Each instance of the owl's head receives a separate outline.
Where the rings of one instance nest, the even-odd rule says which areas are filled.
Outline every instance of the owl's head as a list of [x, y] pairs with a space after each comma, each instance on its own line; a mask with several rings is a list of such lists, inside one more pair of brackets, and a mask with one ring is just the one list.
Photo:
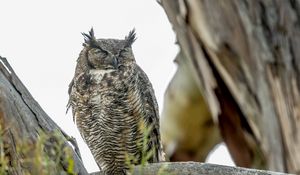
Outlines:
[[136, 38], [135, 30], [130, 31], [128, 35], [126, 36], [124, 40], [112, 39], [96, 39], [94, 32], [92, 27], [88, 34], [82, 33], [84, 37], [85, 43], [83, 44], [87, 49], [87, 57], [88, 65], [93, 69], [98, 69], [105, 70], [114, 69], [116, 70], [123, 66], [125, 67], [132, 64], [136, 62], [135, 61], [131, 47]]

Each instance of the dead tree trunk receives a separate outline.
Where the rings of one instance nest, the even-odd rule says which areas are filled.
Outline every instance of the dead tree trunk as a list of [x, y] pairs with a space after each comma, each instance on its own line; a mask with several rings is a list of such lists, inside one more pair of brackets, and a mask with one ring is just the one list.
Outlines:
[[77, 174], [86, 175], [88, 174], [82, 163], [78, 152], [74, 151], [67, 141], [76, 142], [67, 136], [49, 117], [41, 108], [18, 78], [10, 66], [5, 58], [0, 57], [0, 132], [0, 174], [10, 174], [14, 175], [33, 174], [51, 174], [55, 175], [60, 174]]
[[[88, 175], [79, 157], [79, 152], [77, 149], [76, 142], [67, 136], [49, 117], [41, 108], [18, 78], [10, 66], [5, 58], [0, 57], [0, 135], [0, 174], [16, 175], [39, 174], [45, 175], [70, 174]], [[180, 175], [190, 174], [224, 175], [228, 174], [255, 175], [285, 175], [281, 173], [272, 172], [240, 168], [190, 162], [182, 163], [165, 163], [167, 162], [147, 165], [142, 167], [138, 166], [134, 167], [132, 175], [138, 175], [142, 174], [147, 175], [167, 174]], [[75, 151], [69, 146], [68, 140], [75, 146]], [[101, 175], [101, 172], [89, 174], [92, 175]]]
[[[49, 117], [41, 108], [18, 78], [10, 66], [5, 58], [0, 57], [0, 148], [0, 174], [16, 175], [39, 174], [51, 175], [64, 174], [73, 174], [86, 175], [88, 174], [81, 161], [79, 152], [76, 145], [76, 142], [64, 133]], [[181, 175], [189, 174], [190, 175], [196, 174], [217, 175], [237, 174], [244, 175], [285, 175], [280, 173], [235, 167], [222, 166], [218, 165], [197, 163], [193, 162], [171, 163], [164, 162], [160, 163], [150, 164], [142, 167], [138, 166], [134, 167], [132, 174], [137, 175], [143, 174], [148, 175], [166, 174]], [[75, 148], [74, 151], [69, 144], [69, 140]], [[101, 175], [101, 172], [89, 174], [92, 175]]]
[[[215, 0], [160, 0], [175, 31], [180, 49], [180, 61], [188, 65], [192, 77], [203, 97], [215, 122], [219, 127], [221, 135], [226, 143], [233, 158], [237, 165], [247, 167], [258, 167], [283, 172], [300, 173], [300, 59], [300, 0], [231, 0], [227, 1]], [[171, 86], [168, 91], [174, 91]], [[207, 133], [205, 137], [211, 137]]]

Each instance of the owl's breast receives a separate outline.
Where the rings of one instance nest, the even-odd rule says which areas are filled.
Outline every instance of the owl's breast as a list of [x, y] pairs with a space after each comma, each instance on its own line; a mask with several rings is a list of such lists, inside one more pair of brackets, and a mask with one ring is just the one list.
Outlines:
[[132, 76], [129, 76], [128, 69], [126, 72], [118, 70], [90, 70], [89, 74], [90, 76], [91, 81], [89, 85], [89, 104], [93, 107], [97, 108], [101, 108], [104, 110], [107, 108], [111, 108], [115, 105], [120, 108], [120, 103], [125, 101], [126, 95], [130, 85], [130, 80]]
[[126, 67], [122, 67], [118, 69], [114, 70], [100, 70], [94, 69], [89, 71], [89, 74], [91, 78], [91, 85], [100, 85], [100, 87], [104, 88], [108, 88], [113, 90], [121, 88], [123, 88], [124, 84], [127, 85], [129, 85], [129, 83], [134, 76], [134, 68], [133, 66], [130, 66]]
[[105, 70], [91, 69], [89, 72], [90, 78], [91, 76], [91, 82], [92, 80], [93, 84], [100, 84], [105, 76], [110, 73], [115, 71], [113, 70]]

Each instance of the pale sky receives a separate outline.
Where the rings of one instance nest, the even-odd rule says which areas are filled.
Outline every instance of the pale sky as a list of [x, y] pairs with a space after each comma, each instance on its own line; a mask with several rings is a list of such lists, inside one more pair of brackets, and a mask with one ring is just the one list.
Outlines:
[[[6, 57], [22, 81], [49, 116], [66, 132], [77, 139], [85, 166], [89, 172], [97, 171], [98, 168], [72, 120], [71, 113], [65, 114], [68, 97], [67, 90], [74, 73], [77, 58], [82, 47], [83, 37], [80, 32], [87, 32], [93, 27], [97, 38], [110, 38], [123, 39], [131, 29], [135, 28], [138, 39], [133, 45], [134, 54], [138, 64], [143, 68], [153, 85], [157, 98], [161, 112], [163, 101], [163, 95], [166, 88], [176, 69], [173, 60], [179, 48], [175, 45], [175, 35], [165, 13], [155, 0], [50, 0], [28, 0], [24, 1], [20, 0], [0, 1], [0, 55]], [[233, 165], [226, 149], [222, 144], [209, 158], [209, 162], [220, 164]]]

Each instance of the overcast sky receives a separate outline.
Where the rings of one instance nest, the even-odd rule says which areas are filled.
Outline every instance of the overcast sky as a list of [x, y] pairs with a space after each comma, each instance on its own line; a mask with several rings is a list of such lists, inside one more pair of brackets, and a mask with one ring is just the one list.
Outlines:
[[[89, 172], [99, 170], [88, 149], [82, 140], [75, 125], [72, 120], [71, 113], [65, 114], [68, 97], [67, 93], [68, 85], [72, 78], [74, 73], [77, 58], [82, 47], [83, 38], [80, 32], [88, 32], [93, 25], [95, 33], [97, 38], [112, 38], [123, 39], [131, 29], [135, 28], [138, 38], [133, 47], [134, 53], [138, 64], [144, 69], [153, 85], [160, 108], [162, 110], [163, 99], [163, 95], [168, 83], [176, 70], [173, 60], [179, 48], [175, 44], [175, 36], [171, 26], [163, 10], [155, 0], [59, 0], [25, 0], [0, 1], [0, 55], [6, 57], [20, 78], [38, 102], [51, 118], [65, 131], [70, 135], [75, 137], [79, 143], [79, 145], [85, 166]], [[208, 161], [222, 164], [233, 165], [224, 146], [221, 146]]]

